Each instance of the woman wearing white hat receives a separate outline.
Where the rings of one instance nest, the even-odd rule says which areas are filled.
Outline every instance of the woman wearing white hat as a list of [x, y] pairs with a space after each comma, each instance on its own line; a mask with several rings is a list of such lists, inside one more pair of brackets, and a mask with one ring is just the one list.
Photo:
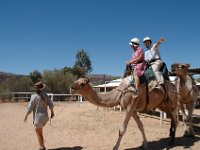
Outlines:
[[133, 52], [132, 59], [126, 63], [128, 64], [126, 65], [132, 65], [133, 67], [133, 73], [135, 81], [136, 90], [138, 90], [138, 89], [140, 82], [139, 77], [143, 75], [146, 68], [146, 63], [144, 59], [144, 52], [142, 48], [140, 47], [139, 46], [139, 39], [137, 38], [132, 38], [129, 44], [133, 49], [135, 51]]
[[27, 119], [29, 114], [32, 112], [33, 112], [33, 124], [34, 124], [40, 146], [40, 150], [46, 150], [44, 143], [43, 130], [43, 128], [48, 121], [49, 119], [47, 106], [49, 106], [49, 107], [51, 111], [51, 116], [49, 117], [53, 118], [54, 114], [53, 106], [54, 107], [52, 100], [50, 100], [50, 99], [46, 93], [43, 89], [45, 88], [45, 84], [41, 83], [43, 82], [39, 82], [35, 84], [34, 84], [33, 88], [34, 87], [36, 91], [36, 93], [32, 95], [30, 101], [28, 105], [28, 109], [24, 119], [25, 123]]
[[152, 47], [152, 42], [150, 38], [149, 37], [145, 37], [143, 40], [144, 45], [146, 46], [147, 50], [145, 53], [145, 59], [151, 66], [155, 74], [157, 81], [159, 84], [163, 84], [164, 82], [163, 76], [162, 75], [160, 71], [160, 70], [163, 65], [163, 60], [162, 62], [161, 58], [158, 48], [161, 43], [164, 42], [164, 38], [161, 37]]

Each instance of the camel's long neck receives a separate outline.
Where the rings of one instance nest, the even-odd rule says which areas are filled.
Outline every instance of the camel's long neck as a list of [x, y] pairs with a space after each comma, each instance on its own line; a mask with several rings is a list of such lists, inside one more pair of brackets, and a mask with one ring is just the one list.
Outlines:
[[114, 90], [110, 92], [99, 94], [95, 91], [94, 90], [92, 87], [88, 86], [86, 91], [88, 92], [86, 93], [82, 93], [83, 96], [90, 102], [95, 105], [105, 107], [110, 107], [117, 106], [119, 102], [119, 100], [121, 96], [121, 92]]
[[183, 98], [187, 98], [192, 93], [194, 81], [193, 80], [189, 75], [183, 75], [185, 76], [181, 75], [183, 76], [179, 76], [177, 80], [177, 90], [179, 94], [180, 97]]
[[187, 91], [187, 84], [188, 80], [187, 82], [188, 78], [187, 80], [187, 75], [183, 76], [177, 76], [177, 90], [180, 91], [184, 91], [184, 93], [186, 89]]

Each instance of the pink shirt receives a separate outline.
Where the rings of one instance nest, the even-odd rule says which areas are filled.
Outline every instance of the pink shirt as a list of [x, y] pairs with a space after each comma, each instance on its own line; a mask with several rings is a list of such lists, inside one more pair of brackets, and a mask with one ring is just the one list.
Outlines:
[[141, 54], [142, 56], [141, 60], [138, 60], [138, 62], [133, 64], [133, 68], [134, 70], [133, 71], [135, 75], [139, 76], [139, 77], [143, 75], [146, 68], [146, 61], [144, 59], [144, 52], [142, 48], [140, 47], [139, 46], [135, 52], [134, 52], [132, 56], [132, 60], [140, 56]]

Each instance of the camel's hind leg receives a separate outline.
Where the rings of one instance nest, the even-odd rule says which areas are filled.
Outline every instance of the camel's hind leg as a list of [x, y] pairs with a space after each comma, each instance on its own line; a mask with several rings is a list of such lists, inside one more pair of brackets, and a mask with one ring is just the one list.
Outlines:
[[132, 116], [136, 122], [138, 126], [138, 127], [140, 130], [142, 134], [143, 140], [143, 145], [144, 149], [148, 149], [147, 139], [146, 138], [143, 125], [139, 117], [135, 111], [132, 115]]

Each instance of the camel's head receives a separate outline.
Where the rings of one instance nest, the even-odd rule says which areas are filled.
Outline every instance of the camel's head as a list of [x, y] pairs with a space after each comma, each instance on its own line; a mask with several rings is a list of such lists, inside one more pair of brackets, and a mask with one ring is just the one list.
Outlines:
[[191, 66], [189, 64], [185, 64], [175, 63], [177, 64], [172, 64], [171, 69], [172, 73], [174, 73], [178, 76], [184, 75], [188, 73], [188, 68]]
[[72, 83], [71, 87], [72, 93], [82, 94], [82, 91], [84, 88], [85, 87], [88, 85], [89, 85], [89, 79], [85, 77], [84, 78], [80, 78], [74, 82]]

